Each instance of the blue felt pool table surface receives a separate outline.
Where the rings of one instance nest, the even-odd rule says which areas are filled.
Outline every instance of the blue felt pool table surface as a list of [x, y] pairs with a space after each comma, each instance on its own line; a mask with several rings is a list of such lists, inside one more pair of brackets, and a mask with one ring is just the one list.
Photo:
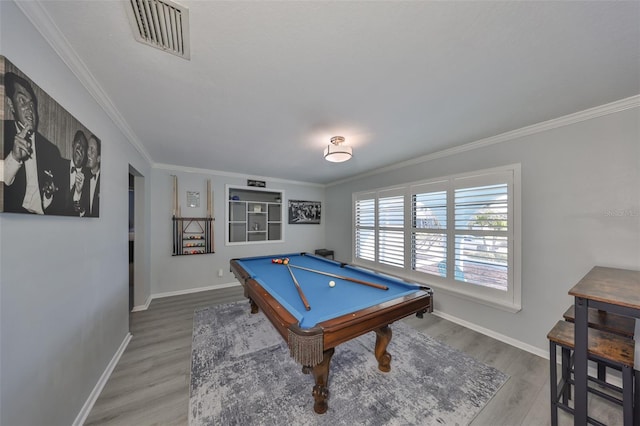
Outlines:
[[[421, 286], [356, 266], [342, 264], [336, 261], [313, 255], [297, 253], [273, 256], [263, 256], [239, 259], [237, 261], [253, 279], [257, 282], [299, 321], [300, 328], [311, 328], [324, 321], [396, 299], [420, 290]], [[387, 286], [388, 291], [296, 268], [291, 268], [311, 308], [307, 312], [287, 267], [283, 264], [272, 263], [272, 258], [289, 258], [289, 265], [298, 266]], [[328, 285], [330, 281], [337, 283], [333, 288]]]

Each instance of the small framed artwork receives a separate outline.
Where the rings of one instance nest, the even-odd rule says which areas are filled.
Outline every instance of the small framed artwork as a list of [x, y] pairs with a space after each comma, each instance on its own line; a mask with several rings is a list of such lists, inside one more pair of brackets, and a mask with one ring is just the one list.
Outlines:
[[199, 207], [200, 205], [200, 194], [199, 192], [191, 191], [187, 191], [187, 203], [188, 207], [195, 208]]
[[320, 224], [321, 218], [321, 202], [315, 201], [289, 200], [288, 205], [289, 217], [288, 224]]

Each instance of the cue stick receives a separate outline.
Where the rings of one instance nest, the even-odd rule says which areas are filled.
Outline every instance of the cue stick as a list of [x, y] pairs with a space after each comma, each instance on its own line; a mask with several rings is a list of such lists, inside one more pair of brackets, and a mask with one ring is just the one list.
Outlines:
[[290, 274], [295, 285], [306, 310], [309, 311], [311, 308], [302, 290], [289, 265], [286, 265]]
[[177, 176], [173, 175], [172, 174], [173, 178], [173, 216], [176, 217], [177, 209]]
[[207, 197], [206, 201], [207, 205], [207, 217], [211, 217], [211, 181], [209, 178], [207, 181]]
[[207, 179], [207, 200], [208, 218], [207, 225], [208, 237], [206, 242], [207, 248], [207, 253], [214, 253], [215, 251], [213, 239], [213, 232], [214, 230], [213, 225], [214, 217], [213, 219], [214, 203], [214, 195], [212, 190], [212, 186], [211, 179]]
[[326, 272], [299, 266], [289, 264], [288, 266], [324, 275], [344, 280], [349, 281], [360, 284], [365, 285], [384, 290], [388, 290], [387, 286], [382, 285], [361, 280], [345, 276], [342, 276]]

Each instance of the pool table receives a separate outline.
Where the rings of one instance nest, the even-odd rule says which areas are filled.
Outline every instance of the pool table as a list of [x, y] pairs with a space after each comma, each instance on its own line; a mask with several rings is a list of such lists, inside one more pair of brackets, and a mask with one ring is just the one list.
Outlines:
[[[327, 411], [329, 365], [336, 346], [371, 331], [376, 332], [375, 354], [379, 369], [384, 372], [390, 371], [391, 356], [386, 350], [392, 335], [389, 324], [412, 314], [422, 315], [433, 310], [433, 291], [428, 287], [396, 278], [370, 270], [307, 253], [287, 254], [234, 259], [230, 261], [231, 270], [244, 288], [244, 295], [249, 298], [252, 313], [257, 313], [260, 308], [288, 344], [291, 356], [303, 366], [303, 372], [313, 374], [315, 382], [312, 392], [315, 412], [321, 414]], [[289, 264], [273, 262], [277, 259], [281, 261], [286, 258]]]

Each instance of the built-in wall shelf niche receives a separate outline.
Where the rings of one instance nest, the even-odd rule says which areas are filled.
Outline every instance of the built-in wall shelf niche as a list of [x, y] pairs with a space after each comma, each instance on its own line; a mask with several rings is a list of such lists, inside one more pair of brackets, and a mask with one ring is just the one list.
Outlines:
[[177, 176], [173, 176], [173, 215], [172, 219], [173, 225], [173, 256], [204, 254], [214, 253], [214, 247], [213, 243], [214, 231], [213, 225], [214, 221], [213, 214], [213, 194], [211, 188], [211, 181], [207, 179], [206, 210], [206, 216], [202, 217], [182, 217], [180, 205], [178, 201], [178, 183]]
[[284, 242], [283, 227], [283, 209], [284, 191], [272, 189], [226, 185], [227, 204], [226, 215], [226, 245], [265, 243]]

